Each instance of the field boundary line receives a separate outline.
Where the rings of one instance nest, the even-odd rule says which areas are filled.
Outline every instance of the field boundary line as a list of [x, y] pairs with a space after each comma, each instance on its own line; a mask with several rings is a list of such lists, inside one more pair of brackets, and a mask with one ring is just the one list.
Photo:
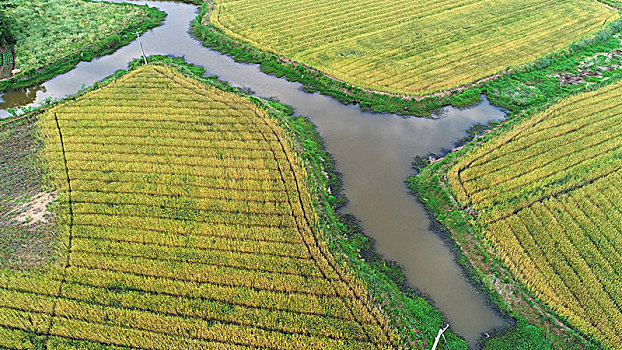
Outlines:
[[74, 218], [73, 211], [71, 182], [65, 150], [65, 146], [61, 129], [56, 111], [54, 114], [54, 118], [58, 133], [63, 156], [64, 168], [68, 187], [69, 221], [69, 237], [65, 262], [63, 269], [63, 277], [59, 284], [57, 295], [53, 303], [52, 311], [50, 317], [50, 321], [45, 334], [43, 345], [48, 350], [48, 342], [56, 311], [58, 304], [58, 299], [61, 298], [63, 285], [66, 283], [66, 277], [68, 266], [69, 268], [73, 236], [73, 224]]

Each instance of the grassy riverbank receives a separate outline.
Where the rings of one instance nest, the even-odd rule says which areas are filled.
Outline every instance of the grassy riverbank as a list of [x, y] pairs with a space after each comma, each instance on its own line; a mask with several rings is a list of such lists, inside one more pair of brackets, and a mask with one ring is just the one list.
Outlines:
[[167, 14], [154, 8], [129, 4], [120, 4], [82, 0], [63, 1], [59, 0], [9, 0], [3, 4], [7, 15], [14, 19], [9, 30], [15, 39], [14, 50], [15, 54], [13, 76], [0, 82], [0, 92], [10, 88], [15, 89], [36, 85], [68, 71], [82, 61], [89, 61], [96, 57], [110, 53], [134, 40], [137, 32], [143, 32], [160, 24]]

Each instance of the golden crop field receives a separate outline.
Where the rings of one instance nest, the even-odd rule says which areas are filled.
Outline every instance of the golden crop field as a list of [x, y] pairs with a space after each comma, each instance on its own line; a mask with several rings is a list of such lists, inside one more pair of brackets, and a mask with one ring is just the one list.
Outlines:
[[449, 180], [461, 203], [478, 211], [477, 221], [483, 228], [485, 236], [508, 266], [537, 296], [579, 329], [615, 349], [622, 349], [622, 220], [622, 82], [611, 86], [570, 98], [518, 125], [462, 158], [449, 174]]
[[123, 348], [146, 349], [389, 349], [395, 336], [378, 309], [370, 305], [363, 283], [342, 269], [316, 235], [316, 215], [305, 187], [306, 175], [300, 159], [292, 151], [286, 135], [266, 111], [247, 98], [206, 85], [164, 66], [150, 66], [136, 69], [108, 85], [69, 102], [51, 108], [40, 117], [39, 128], [45, 143], [44, 154], [64, 211], [64, 243], [68, 248], [55, 267], [46, 274], [0, 270], [0, 348], [31, 349], [45, 344], [47, 349]]
[[214, 0], [215, 6], [210, 18], [211, 23], [228, 35], [251, 44], [256, 47], [314, 67], [341, 80], [367, 88], [401, 94], [424, 94], [448, 89], [493, 75], [508, 68], [527, 63], [563, 47], [594, 32], [619, 16], [618, 12], [595, 0], [527, 0], [523, 1], [509, 0], [412, 1], [408, 0], [268, 0], [264, 1], [244, 0]]

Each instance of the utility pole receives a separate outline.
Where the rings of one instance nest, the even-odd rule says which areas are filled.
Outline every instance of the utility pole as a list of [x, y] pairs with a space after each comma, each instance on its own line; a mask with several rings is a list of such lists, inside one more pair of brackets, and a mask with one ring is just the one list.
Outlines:
[[142, 44], [140, 40], [140, 36], [138, 30], [136, 33], [140, 47], [142, 55], [144, 59], [145, 65], [149, 65], [148, 64], [143, 48]]
[[432, 348], [431, 349], [431, 350], [435, 350], [437, 346], [441, 336], [442, 336], [444, 332], [448, 329], [449, 325], [448, 323], [444, 328], [439, 329], [439, 331], [436, 337]]

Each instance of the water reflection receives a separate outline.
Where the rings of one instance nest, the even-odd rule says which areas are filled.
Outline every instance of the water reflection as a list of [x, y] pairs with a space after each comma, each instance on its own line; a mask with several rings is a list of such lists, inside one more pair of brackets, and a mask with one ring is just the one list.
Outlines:
[[12, 90], [8, 90], [0, 95], [0, 109], [5, 110], [10, 108], [14, 108], [23, 106], [31, 104], [37, 100], [37, 96], [40, 92], [44, 94], [47, 90], [45, 86], [40, 85], [34, 87], [22, 89]]

